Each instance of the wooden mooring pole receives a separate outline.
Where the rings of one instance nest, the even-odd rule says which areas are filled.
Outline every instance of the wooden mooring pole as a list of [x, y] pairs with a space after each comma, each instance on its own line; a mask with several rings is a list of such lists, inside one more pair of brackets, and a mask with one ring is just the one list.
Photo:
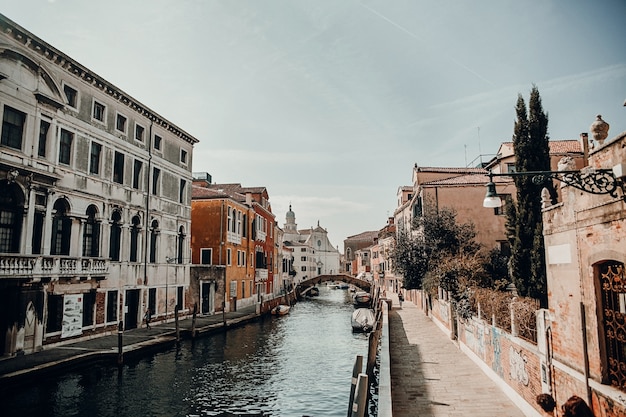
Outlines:
[[349, 414], [349, 417], [365, 417], [366, 409], [368, 401], [368, 390], [369, 386], [368, 377], [366, 374], [359, 374], [357, 382], [355, 397], [351, 409], [351, 414]]
[[359, 373], [360, 375], [362, 371], [363, 361], [363, 356], [357, 354], [353, 369], [351, 383], [348, 412], [347, 416], [350, 417], [352, 412], [352, 408], [355, 395], [358, 379]]

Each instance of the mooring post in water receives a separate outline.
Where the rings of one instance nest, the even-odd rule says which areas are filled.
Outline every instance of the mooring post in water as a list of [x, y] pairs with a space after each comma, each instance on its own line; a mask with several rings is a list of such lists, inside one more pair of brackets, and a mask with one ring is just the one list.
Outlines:
[[362, 371], [363, 360], [363, 356], [357, 354], [353, 369], [352, 376], [350, 393], [349, 402], [348, 417], [352, 416], [352, 410], [358, 378], [359, 375]]
[[174, 317], [175, 315], [176, 342], [180, 342], [179, 322], [179, 314], [178, 316], [179, 309], [179, 305], [177, 304], [175, 308]]
[[197, 307], [197, 303], [194, 303], [193, 313], [192, 318], [191, 337], [195, 339], [196, 333], [195, 327], [196, 325]]
[[364, 417], [367, 405], [368, 391], [368, 376], [365, 374], [359, 374], [357, 382], [356, 391], [354, 401], [352, 404], [351, 413], [348, 417]]
[[118, 325], [118, 355], [117, 362], [118, 366], [124, 365], [123, 364], [123, 321], [120, 321]]

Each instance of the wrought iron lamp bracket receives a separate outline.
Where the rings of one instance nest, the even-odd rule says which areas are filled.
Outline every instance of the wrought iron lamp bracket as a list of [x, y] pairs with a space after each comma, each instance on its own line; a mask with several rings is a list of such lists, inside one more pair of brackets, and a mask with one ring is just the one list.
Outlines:
[[500, 173], [489, 173], [490, 178], [494, 176], [521, 177], [531, 177], [531, 181], [537, 185], [545, 184], [549, 180], [557, 180], [585, 192], [598, 195], [607, 194], [614, 198], [618, 197], [618, 189], [622, 190], [622, 198], [626, 200], [626, 194], [623, 181], [615, 176], [611, 169], [588, 169], [579, 171], [535, 171]]

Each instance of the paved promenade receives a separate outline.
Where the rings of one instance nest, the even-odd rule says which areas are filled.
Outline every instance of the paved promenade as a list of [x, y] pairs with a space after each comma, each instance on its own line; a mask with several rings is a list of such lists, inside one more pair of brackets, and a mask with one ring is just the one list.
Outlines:
[[389, 321], [392, 399], [393, 417], [474, 417], [512, 417], [525, 416], [522, 412], [496, 385], [481, 369], [464, 354], [458, 348], [423, 312], [410, 302], [404, 302], [401, 309], [397, 309], [397, 304], [394, 299], [394, 308], [390, 311]]
[[[61, 370], [96, 361], [109, 361], [116, 364], [118, 356], [118, 333], [55, 347], [49, 347], [39, 352], [10, 358], [0, 359], [0, 392], [5, 385], [26, 382], [37, 375]], [[143, 323], [141, 328], [124, 331], [123, 336], [123, 353], [125, 358], [136, 355], [151, 349], [163, 349], [176, 343], [176, 324], [172, 321], [167, 323], [153, 323], [151, 329], [147, 329]], [[201, 334], [220, 330], [224, 328], [224, 323], [228, 327], [257, 318], [255, 306], [241, 308], [235, 312], [228, 312], [223, 316], [221, 312], [214, 315], [197, 317], [195, 328], [197, 334]], [[181, 339], [190, 337], [191, 331], [192, 319], [179, 320], [179, 334]]]

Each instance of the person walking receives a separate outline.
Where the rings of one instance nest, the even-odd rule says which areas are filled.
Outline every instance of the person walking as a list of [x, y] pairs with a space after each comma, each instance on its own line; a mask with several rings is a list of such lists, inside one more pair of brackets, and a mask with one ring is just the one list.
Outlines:
[[399, 304], [400, 307], [402, 307], [402, 304], [404, 300], [404, 297], [401, 289], [398, 294]]
[[148, 308], [145, 313], [144, 317], [146, 324], [147, 329], [151, 329], [150, 323], [152, 315], [150, 308]]

